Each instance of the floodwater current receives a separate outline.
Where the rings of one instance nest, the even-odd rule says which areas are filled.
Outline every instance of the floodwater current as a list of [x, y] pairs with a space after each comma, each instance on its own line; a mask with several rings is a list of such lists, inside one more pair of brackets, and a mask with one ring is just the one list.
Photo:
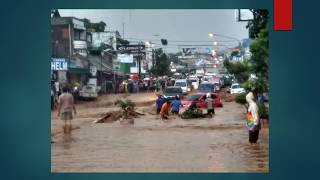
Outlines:
[[250, 144], [248, 141], [248, 132], [245, 126], [245, 122], [243, 112], [243, 108], [232, 101], [231, 103], [225, 103], [223, 108], [216, 109], [216, 116], [210, 120], [209, 118], [190, 120], [183, 120], [178, 117], [170, 117], [169, 122], [164, 122], [154, 115], [148, 114], [136, 119], [134, 125], [122, 125], [116, 122], [114, 123], [90, 124], [73, 131], [70, 135], [59, 134], [55, 138], [55, 142], [51, 146], [51, 166], [52, 172], [269, 172], [269, 132], [268, 128], [262, 128], [260, 132], [259, 139], [257, 144]]

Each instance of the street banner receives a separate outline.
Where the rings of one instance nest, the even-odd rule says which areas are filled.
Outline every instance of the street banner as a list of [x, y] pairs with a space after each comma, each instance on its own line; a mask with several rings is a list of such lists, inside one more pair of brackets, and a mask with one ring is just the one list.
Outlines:
[[133, 63], [133, 55], [131, 54], [118, 54], [118, 59], [119, 59], [121, 63]]
[[132, 54], [134, 58], [141, 57], [142, 57], [146, 56], [145, 47], [145, 45], [118, 45], [117, 48], [118, 54]]
[[196, 50], [196, 48], [183, 48], [183, 52], [185, 56], [187, 56], [195, 54]]
[[120, 53], [126, 53], [131, 54], [131, 52], [138, 52], [145, 51], [145, 45], [117, 45], [117, 51]]

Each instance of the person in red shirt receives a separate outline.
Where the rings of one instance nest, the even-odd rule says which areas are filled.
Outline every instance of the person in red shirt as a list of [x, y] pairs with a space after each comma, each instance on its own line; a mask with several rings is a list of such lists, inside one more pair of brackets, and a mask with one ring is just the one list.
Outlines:
[[160, 114], [162, 119], [168, 119], [169, 117], [169, 112], [171, 108], [171, 103], [168, 99], [166, 102], [166, 103], [163, 104], [161, 108]]

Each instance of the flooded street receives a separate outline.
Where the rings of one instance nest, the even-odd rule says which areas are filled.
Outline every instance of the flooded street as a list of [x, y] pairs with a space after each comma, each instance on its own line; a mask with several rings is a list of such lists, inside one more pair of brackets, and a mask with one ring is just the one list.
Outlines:
[[[169, 122], [164, 122], [155, 115], [150, 114], [151, 107], [144, 106], [138, 107], [138, 110], [144, 112], [146, 115], [135, 119], [134, 125], [122, 125], [118, 122], [111, 123], [93, 124], [92, 122], [101, 116], [101, 113], [116, 109], [115, 107], [91, 107], [81, 108], [80, 104], [77, 117], [73, 120], [75, 129], [70, 136], [59, 132], [61, 123], [53, 113], [52, 118], [52, 135], [54, 143], [51, 146], [51, 164], [52, 172], [269, 172], [269, 139], [268, 128], [263, 128], [260, 132], [258, 143], [254, 145], [248, 144], [248, 133], [245, 124], [244, 108], [234, 102], [224, 102], [224, 108], [216, 108], [216, 116], [212, 119], [207, 118], [190, 120], [183, 120], [178, 117], [170, 117]], [[154, 98], [156, 96], [147, 96]]]

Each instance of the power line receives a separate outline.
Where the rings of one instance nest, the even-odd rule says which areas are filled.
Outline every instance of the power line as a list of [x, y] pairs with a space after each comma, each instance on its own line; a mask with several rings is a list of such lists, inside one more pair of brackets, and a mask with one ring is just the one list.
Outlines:
[[[233, 40], [218, 40], [214, 41], [212, 40], [204, 41], [188, 40], [172, 40], [168, 39], [168, 42], [197, 42], [201, 43], [202, 41], [202, 43], [207, 42], [237, 42], [240, 41], [235, 39]], [[127, 40], [131, 40], [144, 41], [148, 40], [149, 41], [162, 41], [159, 39], [160, 40], [156, 39], [143, 38], [145, 39], [139, 38], [126, 38]]]

